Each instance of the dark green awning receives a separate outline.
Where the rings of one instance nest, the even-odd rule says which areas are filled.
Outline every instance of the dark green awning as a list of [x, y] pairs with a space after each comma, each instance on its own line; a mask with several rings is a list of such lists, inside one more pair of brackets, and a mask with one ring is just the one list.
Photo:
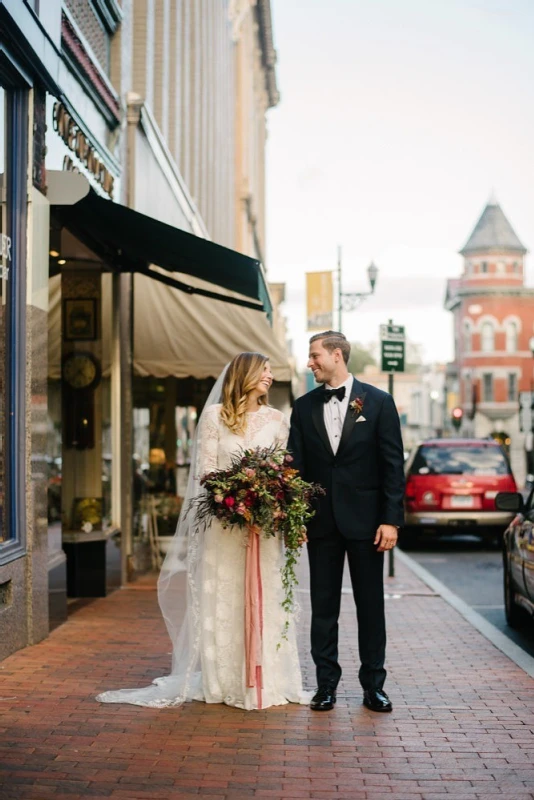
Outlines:
[[[256, 260], [101, 197], [92, 190], [75, 204], [54, 206], [54, 211], [62, 224], [67, 227], [96, 254], [102, 258], [116, 271], [142, 272], [179, 290], [265, 311], [270, 318], [272, 310], [269, 294], [261, 264]], [[155, 265], [171, 273], [183, 273], [251, 298], [252, 302], [200, 288], [189, 286], [171, 275], [167, 276], [150, 269], [150, 265]]]

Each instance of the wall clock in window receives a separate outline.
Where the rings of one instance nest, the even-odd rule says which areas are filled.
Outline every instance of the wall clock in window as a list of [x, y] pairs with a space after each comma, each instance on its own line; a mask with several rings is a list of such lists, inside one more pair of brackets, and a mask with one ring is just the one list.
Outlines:
[[88, 352], [73, 351], [64, 358], [62, 369], [62, 376], [65, 383], [73, 390], [88, 390], [96, 388], [101, 379], [101, 370], [100, 363], [94, 355]]
[[63, 391], [63, 427], [64, 443], [67, 448], [75, 448], [79, 450], [93, 449], [95, 445], [94, 413], [95, 409], [94, 392], [101, 379], [101, 369], [100, 362], [92, 353], [80, 351], [74, 351], [65, 356], [62, 365]]

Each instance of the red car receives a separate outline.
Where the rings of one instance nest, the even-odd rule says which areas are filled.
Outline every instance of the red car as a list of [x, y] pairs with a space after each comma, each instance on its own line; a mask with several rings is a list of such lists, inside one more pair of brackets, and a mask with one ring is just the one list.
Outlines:
[[429, 439], [419, 444], [412, 452], [406, 462], [406, 476], [407, 480], [405, 498], [406, 526], [403, 532], [404, 543], [414, 537], [420, 532], [430, 532], [436, 534], [475, 533], [492, 542], [501, 541], [503, 531], [511, 521], [513, 514], [496, 509], [495, 498], [499, 492], [516, 492], [516, 485], [507, 456], [501, 446], [492, 439]]

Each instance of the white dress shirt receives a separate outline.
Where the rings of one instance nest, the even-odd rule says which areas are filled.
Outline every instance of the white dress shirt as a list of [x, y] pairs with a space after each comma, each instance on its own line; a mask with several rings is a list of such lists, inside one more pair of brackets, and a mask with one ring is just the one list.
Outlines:
[[[324, 403], [324, 421], [329, 440], [334, 454], [336, 454], [339, 446], [343, 427], [348, 407], [353, 384], [353, 376], [349, 375], [345, 382], [339, 385], [346, 388], [345, 396], [341, 402], [335, 395], [329, 401]], [[325, 389], [328, 390], [341, 387], [333, 387], [325, 383]]]

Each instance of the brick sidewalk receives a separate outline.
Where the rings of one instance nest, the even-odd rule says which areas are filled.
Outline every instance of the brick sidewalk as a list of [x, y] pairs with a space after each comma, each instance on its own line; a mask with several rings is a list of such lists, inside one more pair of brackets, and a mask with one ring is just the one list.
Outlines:
[[[236, 800], [249, 797], [393, 800], [454, 800], [497, 797], [512, 800], [534, 797], [534, 681], [469, 625], [461, 616], [397, 562], [397, 578], [387, 581], [389, 693], [395, 706], [392, 715], [374, 714], [363, 707], [357, 679], [357, 649], [353, 602], [349, 593], [344, 594], [341, 625], [343, 678], [335, 711], [319, 715], [302, 706], [287, 706], [259, 712], [246, 712], [222, 706], [191, 703], [181, 708], [160, 710], [96, 703], [93, 696], [102, 689], [144, 685], [169, 670], [168, 642], [158, 610], [153, 577], [79, 609], [43, 643], [19, 652], [0, 664], [0, 798], [72, 800], [88, 796], [121, 800], [209, 798], [213, 800]], [[314, 689], [313, 670], [307, 651], [308, 604], [303, 578], [300, 598], [303, 606], [301, 651], [307, 686]]]

